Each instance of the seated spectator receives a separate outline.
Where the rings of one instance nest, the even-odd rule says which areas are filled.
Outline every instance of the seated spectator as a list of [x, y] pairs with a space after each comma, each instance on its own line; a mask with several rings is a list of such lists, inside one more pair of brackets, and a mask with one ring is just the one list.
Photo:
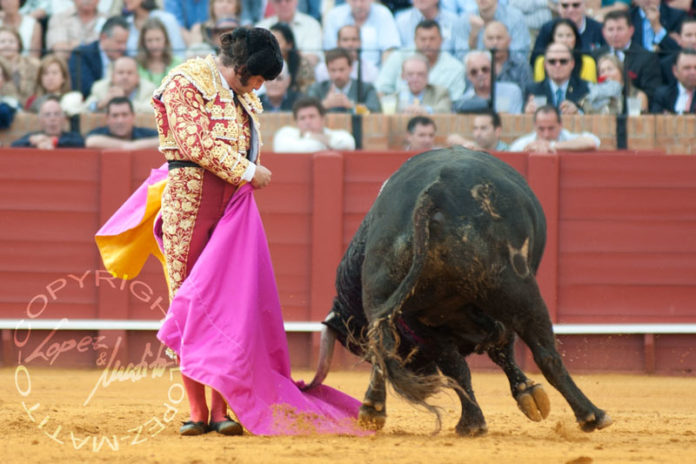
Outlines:
[[307, 89], [314, 81], [314, 67], [310, 61], [297, 50], [294, 34], [289, 26], [283, 23], [276, 23], [270, 27], [270, 30], [278, 41], [283, 58], [287, 64], [289, 73], [291, 77], [291, 89], [304, 93]]
[[414, 115], [421, 115], [437, 113], [446, 113], [450, 112], [452, 103], [450, 99], [448, 90], [443, 87], [431, 85], [428, 81], [428, 60], [422, 55], [416, 54], [409, 57], [403, 62], [402, 69], [402, 78], [405, 83], [405, 88], [400, 91], [398, 97], [398, 113]]
[[[680, 27], [679, 34], [676, 39], [680, 49], [687, 49], [696, 50], [696, 18], [687, 17], [682, 22]], [[662, 79], [665, 84], [670, 84], [676, 82], [672, 69], [676, 61], [678, 54], [678, 50], [665, 54], [660, 58], [660, 62]]]
[[544, 64], [546, 71], [546, 78], [541, 82], [533, 83], [527, 88], [525, 98], [526, 102], [525, 113], [531, 114], [536, 112], [535, 96], [545, 97], [547, 103], [557, 108], [564, 114], [576, 114], [580, 112], [581, 101], [589, 92], [588, 82], [573, 74], [574, 60], [569, 48], [565, 45], [558, 43], [552, 43], [547, 49], [544, 60]]
[[321, 103], [318, 99], [310, 97], [302, 97], [296, 101], [293, 107], [293, 117], [297, 127], [285, 126], [279, 129], [274, 136], [273, 147], [274, 152], [281, 153], [310, 153], [323, 150], [355, 150], [355, 141], [352, 135], [344, 130], [333, 130], [325, 127], [325, 110]]
[[[176, 19], [179, 25], [183, 40], [189, 45], [197, 43], [194, 37], [194, 31], [195, 27], [205, 23], [213, 16], [213, 3], [219, 3], [215, 0], [204, 1], [196, 0], [163, 0], [162, 4], [165, 11], [173, 15]], [[238, 0], [223, 0], [223, 3], [235, 3], [235, 8], [239, 9]], [[214, 19], [210, 26], [215, 24], [216, 19]], [[237, 12], [237, 16], [239, 19], [239, 12]]]
[[365, 107], [369, 112], [377, 113], [381, 112], [381, 108], [375, 87], [368, 83], [362, 83], [359, 96], [357, 82], [350, 78], [352, 59], [350, 52], [344, 49], [337, 48], [325, 52], [325, 59], [329, 75], [329, 80], [312, 84], [307, 91], [307, 95], [319, 99], [326, 110], [330, 112], [361, 112], [361, 107]]
[[94, 82], [108, 75], [109, 66], [116, 59], [125, 54], [129, 35], [129, 23], [122, 17], [115, 16], [110, 18], [104, 23], [97, 41], [77, 47], [72, 51], [68, 64], [73, 90], [79, 90], [86, 99], [89, 95]]
[[451, 134], [447, 139], [448, 144], [453, 145], [461, 145], [471, 150], [478, 151], [507, 151], [510, 146], [500, 139], [502, 131], [502, 125], [500, 117], [496, 112], [487, 111], [474, 116], [472, 130], [473, 140], [467, 139], [457, 134]]
[[0, 129], [6, 129], [10, 127], [14, 119], [16, 112], [19, 108], [19, 104], [17, 100], [13, 95], [17, 93], [11, 81], [10, 71], [8, 66], [4, 59], [0, 59]]
[[129, 27], [129, 32], [127, 46], [128, 55], [136, 55], [138, 48], [138, 41], [142, 27], [148, 19], [155, 18], [161, 21], [165, 27], [175, 56], [184, 56], [186, 49], [186, 45], [183, 39], [182, 29], [176, 19], [174, 15], [166, 11], [159, 9], [155, 0], [124, 0], [124, 4], [125, 10], [131, 14], [126, 17]]
[[[340, 28], [338, 32], [337, 43], [337, 47], [347, 49], [351, 54], [353, 62], [351, 73], [351, 78], [358, 79], [358, 67], [360, 70], [363, 83], [364, 82], [374, 83], [378, 77], [379, 69], [371, 62], [361, 56], [359, 64], [358, 61], [357, 50], [362, 48], [359, 28], [354, 25], [347, 25]], [[317, 82], [329, 79], [325, 61], [320, 61], [315, 68], [315, 79]]]
[[[623, 92], [624, 82], [621, 62], [616, 56], [607, 54], [600, 57], [598, 61], [599, 84], [590, 84], [590, 90], [583, 103], [583, 109], [586, 114], [622, 114], [623, 106]], [[630, 85], [627, 93], [627, 97], [639, 98], [641, 113], [648, 112], [648, 99], [645, 93]], [[609, 87], [611, 83], [615, 83], [615, 87]]]
[[[414, 41], [417, 52], [425, 56], [429, 62], [429, 74], [428, 79], [431, 84], [448, 88], [450, 95], [450, 99], [454, 101], [460, 97], [464, 91], [465, 85], [463, 64], [449, 53], [441, 49], [442, 37], [438, 23], [433, 20], [424, 20], [416, 26]], [[400, 79], [403, 60], [412, 53], [404, 49], [391, 53], [381, 68], [375, 85], [381, 94], [391, 94], [400, 90], [398, 86]]]
[[66, 10], [51, 16], [48, 22], [46, 37], [46, 48], [67, 61], [73, 49], [80, 45], [90, 43], [98, 40], [100, 31], [107, 17], [98, 11], [99, 0], [78, 0]]
[[436, 124], [432, 119], [426, 116], [415, 116], [408, 121], [407, 126], [407, 130], [405, 150], [423, 152], [436, 148], [435, 146]]
[[540, 28], [546, 23], [552, 19], [552, 12], [550, 7], [549, 9], [549, 0], [508, 0], [508, 6], [516, 8], [522, 13], [525, 21], [525, 23], [530, 32], [530, 38], [532, 41], [538, 36]]
[[458, 15], [449, 11], [442, 10], [439, 4], [439, 0], [414, 0], [413, 7], [401, 11], [394, 17], [398, 28], [403, 49], [409, 52], [415, 49], [414, 37], [416, 28], [419, 23], [424, 20], [433, 20], [437, 22], [439, 26], [442, 38], [441, 49], [453, 54], [456, 53], [454, 43], [453, 30], [458, 20]]
[[106, 126], [95, 128], [85, 136], [85, 146], [89, 148], [118, 149], [135, 150], [149, 148], [157, 148], [159, 144], [158, 134], [155, 129], [135, 126], [135, 115], [131, 101], [126, 97], [114, 97], [107, 103], [106, 112]]
[[627, 10], [630, 8], [632, 0], [601, 0], [600, 4], [600, 8], [587, 10], [588, 15], [597, 21], [603, 23], [605, 15], [612, 11], [619, 10]]
[[[597, 72], [595, 59], [591, 56], [583, 53], [580, 48], [580, 35], [574, 22], [568, 19], [562, 18], [554, 23], [551, 33], [552, 35], [552, 43], [560, 43], [566, 45], [572, 52], [575, 64], [572, 72], [583, 80], [590, 82], [597, 82]], [[544, 80], [546, 76], [544, 66], [544, 55], [539, 55], [534, 64], [534, 81], [539, 82]]]
[[608, 53], [617, 55], [626, 68], [631, 81], [630, 85], [636, 87], [646, 93], [650, 102], [657, 87], [662, 86], [662, 81], [659, 60], [655, 54], [646, 50], [637, 42], [632, 39], [634, 29], [628, 11], [619, 10], [608, 13], [605, 17], [602, 29], [607, 45], [594, 51], [595, 58]]
[[133, 57], [123, 56], [115, 60], [110, 78], [102, 79], [94, 83], [91, 94], [85, 102], [85, 110], [92, 112], [100, 112], [105, 111], [107, 103], [114, 97], [128, 97], [132, 103], [136, 113], [152, 113], [153, 109], [150, 103], [153, 94], [156, 89], [155, 85], [149, 81], [140, 79], [137, 68], [137, 63]]
[[631, 10], [631, 22], [634, 26], [634, 30], [632, 40], [636, 42], [649, 51], [674, 51], [679, 49], [678, 43], [671, 35], [677, 33], [685, 16], [685, 12], [677, 9], [672, 8], [665, 3], [658, 0], [634, 0], [634, 6]]
[[353, 24], [360, 28], [365, 59], [377, 66], [386, 59], [387, 52], [401, 46], [399, 34], [393, 15], [386, 7], [371, 0], [346, 0], [345, 4], [337, 5], [326, 14], [323, 24], [323, 46], [325, 50], [336, 48], [337, 32], [342, 26]]
[[522, 13], [515, 8], [499, 4], [499, 0], [475, 0], [478, 7], [478, 14], [461, 15], [455, 29], [455, 46], [458, 57], [462, 57], [470, 50], [483, 50], [483, 31], [486, 25], [492, 21], [499, 21], [506, 25], [511, 38], [510, 51], [526, 59], [531, 45], [531, 38]]
[[51, 96], [44, 101], [39, 110], [38, 117], [38, 123], [40, 130], [29, 133], [11, 144], [12, 147], [30, 147], [42, 149], [67, 148], [70, 147], [84, 147], [84, 141], [81, 135], [76, 132], [69, 132], [64, 130], [67, 124], [67, 119], [61, 107], [59, 97]]
[[696, 100], [693, 93], [696, 89], [696, 51], [692, 50], [682, 50], [678, 55], [675, 65], [673, 67], [673, 73], [676, 81], [672, 84], [661, 86], [656, 90], [651, 107], [651, 112], [656, 114], [667, 113], [683, 114], [696, 112]]
[[18, 32], [13, 29], [4, 26], [0, 28], [0, 57], [5, 59], [10, 68], [11, 81], [16, 89], [16, 96], [21, 107], [23, 107], [26, 101], [34, 92], [34, 88], [38, 74], [39, 62], [36, 58], [22, 54], [22, 43], [20, 38]]
[[508, 33], [507, 28], [504, 24], [498, 21], [492, 21], [485, 26], [483, 40], [485, 49], [492, 51], [494, 48], [495, 73], [496, 81], [500, 82], [502, 81], [511, 82], [517, 84], [521, 89], [525, 89], [532, 81], [532, 75], [530, 67], [526, 59], [510, 53], [510, 37]]
[[37, 59], [42, 55], [42, 27], [38, 21], [30, 15], [20, 13], [20, 7], [24, 5], [24, 0], [4, 1], [0, 3], [0, 26], [9, 28], [17, 31], [21, 45], [22, 54], [26, 56], [31, 56]]
[[[224, 19], [229, 20], [234, 19], [236, 22], [235, 28], [240, 26], [241, 4], [239, 0], [209, 0], [209, 14], [204, 21], [196, 22], [191, 26], [188, 41], [189, 48], [195, 44], [207, 43], [211, 48], [217, 47], [217, 37], [222, 33], [230, 31], [230, 27], [223, 30], [218, 22]], [[204, 2], [195, 2], [203, 4]], [[166, 4], [170, 2], [167, 0]]]
[[25, 110], [34, 113], [38, 113], [41, 104], [46, 96], [53, 95], [60, 97], [61, 106], [68, 116], [72, 116], [77, 114], [81, 111], [83, 102], [82, 96], [79, 92], [71, 90], [71, 84], [66, 62], [62, 58], [54, 54], [43, 56], [40, 63], [37, 76], [34, 94], [28, 98], [25, 104]]
[[509, 151], [516, 152], [543, 153], [555, 153], [559, 151], [593, 151], [599, 148], [601, 142], [598, 137], [588, 132], [572, 133], [563, 128], [559, 110], [555, 107], [550, 105], [544, 105], [534, 111], [534, 132], [523, 136], [514, 141], [510, 146]]
[[496, 82], [492, 87], [491, 82], [491, 53], [486, 51], [470, 51], [465, 58], [466, 77], [471, 84], [464, 93], [461, 98], [454, 102], [453, 108], [455, 112], [463, 113], [478, 112], [490, 109], [492, 95], [491, 91], [495, 93], [494, 97], [495, 103], [494, 107], [496, 112], [503, 113], [519, 114], [522, 110], [523, 102], [521, 89], [515, 84], [510, 82]]
[[158, 86], [170, 70], [182, 62], [181, 60], [173, 55], [170, 41], [163, 23], [155, 18], [150, 18], [143, 24], [138, 42], [138, 52], [136, 59], [138, 66], [138, 72], [142, 80], [146, 80]]
[[[560, 19], [569, 19], [575, 24], [580, 35], [579, 47], [583, 54], [593, 54], [596, 49], [606, 45], [602, 30], [602, 24], [594, 19], [586, 15], [586, 0], [558, 0], [559, 12]], [[557, 19], [547, 22], [542, 26], [536, 39], [530, 59], [530, 62], [533, 66], [538, 56], [543, 55], [547, 47], [553, 40], [552, 30]]]
[[322, 53], [322, 32], [320, 24], [316, 19], [309, 15], [298, 11], [298, 0], [269, 0], [276, 14], [266, 18], [257, 23], [256, 26], [268, 29], [273, 25], [277, 23], [284, 23], [288, 25], [292, 31], [295, 41], [297, 50], [315, 67], [320, 60]]
[[284, 61], [281, 73], [273, 80], [269, 80], [264, 83], [265, 89], [265, 93], [260, 96], [260, 100], [263, 106], [264, 112], [288, 112], [292, 111], [295, 101], [302, 96], [302, 94], [290, 88], [291, 79], [287, 68], [287, 64]]

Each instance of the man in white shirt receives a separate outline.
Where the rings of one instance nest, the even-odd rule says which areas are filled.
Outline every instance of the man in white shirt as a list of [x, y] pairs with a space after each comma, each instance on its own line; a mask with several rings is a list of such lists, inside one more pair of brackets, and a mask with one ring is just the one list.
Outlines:
[[559, 110], [550, 104], [537, 108], [534, 114], [534, 120], [535, 132], [520, 137], [511, 144], [510, 151], [515, 152], [523, 152], [547, 154], [562, 151], [593, 151], [600, 147], [601, 140], [596, 136], [588, 132], [572, 133], [563, 128]]
[[304, 56], [308, 58], [312, 65], [316, 65], [321, 57], [322, 41], [322, 32], [321, 27], [318, 21], [312, 17], [297, 10], [298, 4], [298, 0], [269, 0], [275, 11], [276, 15], [264, 19], [257, 23], [257, 27], [268, 29], [274, 24], [281, 22], [288, 24], [294, 34], [296, 46]]
[[351, 134], [344, 130], [333, 130], [325, 127], [325, 110], [318, 99], [310, 97], [305, 97], [297, 100], [293, 108], [293, 116], [297, 127], [285, 126], [276, 132], [273, 142], [273, 151], [279, 153], [308, 153], [326, 150], [355, 150], [355, 141]]

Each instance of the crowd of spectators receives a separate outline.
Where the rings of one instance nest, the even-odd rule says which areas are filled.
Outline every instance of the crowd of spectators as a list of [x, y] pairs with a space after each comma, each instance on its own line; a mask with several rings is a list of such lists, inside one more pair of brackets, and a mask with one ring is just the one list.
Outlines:
[[[319, 101], [323, 112], [394, 113], [422, 116], [438, 113], [482, 113], [496, 115], [481, 120], [493, 134], [500, 113], [540, 115], [537, 110], [551, 106], [559, 114], [694, 113], [696, 106], [693, 96], [696, 85], [696, 0], [423, 0], [401, 1], [351, 0], [2, 0], [0, 8], [0, 126], [7, 127], [18, 111], [38, 113], [46, 101], [57, 102], [66, 117], [89, 112], [105, 112], [115, 98], [127, 98], [134, 112], [150, 112], [149, 98], [171, 68], [187, 59], [215, 53], [220, 34], [238, 27], [258, 26], [270, 29], [279, 41], [285, 62], [283, 73], [259, 91], [266, 112], [290, 112], [297, 101], [309, 96]], [[472, 147], [481, 143], [467, 140]]]

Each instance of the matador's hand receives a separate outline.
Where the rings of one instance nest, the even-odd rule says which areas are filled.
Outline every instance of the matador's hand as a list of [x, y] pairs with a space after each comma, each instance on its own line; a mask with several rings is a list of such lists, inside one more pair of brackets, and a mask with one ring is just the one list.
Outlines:
[[255, 188], [259, 189], [263, 188], [269, 184], [271, 180], [271, 171], [265, 167], [257, 164], [253, 179], [252, 180], [252, 184]]

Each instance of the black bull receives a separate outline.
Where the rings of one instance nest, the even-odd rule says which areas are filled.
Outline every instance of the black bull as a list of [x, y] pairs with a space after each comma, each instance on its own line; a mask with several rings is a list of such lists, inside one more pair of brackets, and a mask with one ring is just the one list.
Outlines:
[[317, 374], [308, 389], [322, 382], [327, 375], [335, 339], [372, 363], [371, 380], [360, 410], [360, 421], [370, 428], [381, 429], [386, 418], [386, 379], [404, 398], [433, 410], [424, 400], [444, 386], [454, 387], [462, 405], [462, 415], [455, 429], [462, 435], [477, 435], [487, 432], [486, 422], [474, 396], [466, 355], [485, 352], [505, 373], [518, 406], [531, 420], [539, 421], [548, 416], [550, 405], [544, 389], [525, 376], [515, 361], [513, 347], [516, 334], [527, 344], [544, 376], [567, 400], [583, 430], [590, 431], [611, 425], [611, 418], [594, 405], [572, 381], [556, 348], [551, 322], [535, 278], [545, 245], [546, 225], [542, 207], [524, 179], [512, 167], [489, 155], [463, 149], [451, 148], [428, 152], [411, 158], [390, 177], [357, 231], [337, 270], [337, 294], [323, 330]]

